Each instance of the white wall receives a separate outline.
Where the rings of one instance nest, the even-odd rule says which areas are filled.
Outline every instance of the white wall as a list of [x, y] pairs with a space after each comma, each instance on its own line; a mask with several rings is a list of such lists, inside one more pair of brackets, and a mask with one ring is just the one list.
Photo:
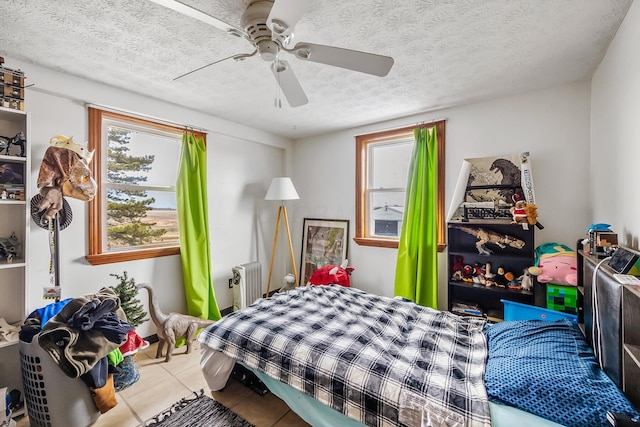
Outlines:
[[[350, 219], [350, 236], [355, 236], [355, 135], [414, 124], [421, 121], [446, 118], [446, 194], [445, 207], [448, 208], [463, 159], [529, 151], [531, 156], [539, 219], [545, 228], [536, 234], [536, 244], [554, 240], [574, 247], [577, 239], [584, 237], [591, 218], [589, 207], [589, 81], [582, 81], [570, 85], [427, 113], [407, 118], [296, 141], [293, 152], [294, 179], [301, 196], [292, 212], [295, 245], [299, 254], [303, 217]], [[370, 292], [392, 296], [397, 250], [393, 249], [359, 246], [351, 240], [349, 244], [349, 262], [356, 269], [351, 277], [353, 285]], [[440, 260], [439, 307], [446, 307], [446, 257], [441, 253]]]
[[591, 195], [593, 210], [592, 222], [602, 222], [610, 224], [613, 231], [618, 233], [620, 243], [639, 250], [640, 222], [637, 215], [640, 210], [637, 172], [639, 167], [640, 151], [640, 58], [637, 52], [640, 47], [640, 4], [633, 2], [623, 22], [592, 79], [591, 118]]
[[[79, 142], [87, 139], [88, 129], [85, 102], [109, 106], [207, 130], [209, 211], [213, 278], [216, 296], [221, 309], [232, 306], [232, 292], [228, 286], [232, 266], [259, 259], [263, 265], [264, 289], [273, 238], [276, 208], [262, 199], [273, 176], [281, 176], [287, 169], [286, 162], [290, 155], [291, 141], [254, 129], [156, 100], [7, 58], [6, 62], [25, 71], [29, 84], [36, 85], [26, 93], [26, 109], [31, 115], [31, 131], [28, 144], [32, 157], [31, 194], [35, 194], [35, 184], [42, 157], [52, 136], [59, 134], [73, 136]], [[68, 199], [73, 211], [73, 223], [60, 233], [60, 273], [63, 298], [79, 296], [98, 291], [100, 287], [117, 283], [110, 273], [122, 274], [124, 270], [138, 282], [149, 282], [155, 287], [161, 308], [166, 312], [186, 312], [186, 306], [179, 255], [153, 259], [95, 266], [90, 265], [84, 258], [87, 252], [87, 208], [85, 203], [72, 199]], [[49, 248], [47, 231], [32, 224], [30, 242], [30, 274], [28, 298], [28, 306], [31, 310], [49, 303], [41, 298], [42, 287], [48, 285]], [[143, 337], [156, 332], [151, 322], [139, 326], [139, 332]], [[276, 265], [275, 277], [283, 278], [285, 265]], [[146, 293], [140, 294], [146, 306]]]

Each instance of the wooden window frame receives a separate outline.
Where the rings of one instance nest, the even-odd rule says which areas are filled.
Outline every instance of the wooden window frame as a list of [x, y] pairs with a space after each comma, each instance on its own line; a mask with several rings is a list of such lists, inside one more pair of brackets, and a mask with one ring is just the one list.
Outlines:
[[[97, 190], [94, 199], [88, 203], [89, 235], [89, 240], [87, 260], [91, 265], [98, 265], [137, 260], [167, 256], [180, 254], [180, 244], [164, 247], [148, 248], [110, 252], [103, 252], [103, 227], [106, 213], [102, 211], [102, 201], [104, 190], [102, 183], [102, 159], [103, 155], [102, 132], [103, 118], [117, 119], [172, 132], [184, 132], [182, 128], [109, 111], [88, 107], [89, 123], [89, 137], [88, 146], [89, 150], [95, 150], [93, 160], [90, 165], [93, 176], [97, 184]], [[198, 132], [193, 132], [205, 138], [205, 134]]]
[[[372, 237], [367, 235], [368, 212], [366, 212], [366, 204], [367, 166], [366, 161], [368, 144], [405, 138], [409, 136], [413, 136], [413, 132], [416, 127], [406, 127], [387, 131], [356, 136], [356, 235], [353, 240], [359, 245], [366, 246], [394, 248], [398, 248], [399, 238], [392, 238]], [[436, 128], [438, 140], [438, 181], [437, 210], [438, 214], [437, 231], [438, 251], [442, 252], [446, 248], [445, 236], [444, 191], [445, 169], [445, 149], [446, 145], [445, 120], [438, 120], [423, 126]]]

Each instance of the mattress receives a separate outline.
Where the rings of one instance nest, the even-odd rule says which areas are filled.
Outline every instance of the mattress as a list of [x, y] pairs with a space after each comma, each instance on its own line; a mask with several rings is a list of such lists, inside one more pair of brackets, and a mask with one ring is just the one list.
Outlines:
[[[252, 371], [269, 389], [275, 395], [281, 399], [306, 422], [315, 427], [361, 427], [365, 425], [340, 413], [318, 401], [298, 391], [292, 387], [269, 376], [257, 370], [243, 365]], [[201, 366], [203, 374], [211, 390], [215, 391], [223, 389], [231, 373], [235, 360], [201, 343], [200, 347], [201, 355]], [[537, 416], [512, 407], [490, 402], [491, 422], [492, 427], [563, 427], [561, 425]]]

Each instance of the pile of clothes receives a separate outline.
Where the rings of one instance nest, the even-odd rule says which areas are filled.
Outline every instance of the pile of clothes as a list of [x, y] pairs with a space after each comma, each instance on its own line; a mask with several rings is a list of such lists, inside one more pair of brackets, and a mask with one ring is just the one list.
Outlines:
[[120, 305], [119, 299], [112, 289], [104, 287], [97, 293], [77, 298], [71, 298], [56, 302], [35, 310], [27, 317], [20, 331], [20, 341], [31, 343], [34, 338], [65, 374], [71, 378], [80, 378], [87, 386], [99, 411], [105, 413], [117, 404], [115, 393], [129, 386], [139, 379], [139, 372], [133, 358], [137, 350], [148, 347], [149, 343], [140, 337], [127, 321], [126, 316]]

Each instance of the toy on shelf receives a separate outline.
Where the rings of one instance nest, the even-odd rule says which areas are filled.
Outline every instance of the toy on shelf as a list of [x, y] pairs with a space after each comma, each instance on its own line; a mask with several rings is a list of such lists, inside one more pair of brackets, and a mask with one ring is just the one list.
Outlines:
[[2, 154], [3, 150], [6, 155], [10, 155], [10, 150], [12, 145], [18, 146], [20, 149], [19, 157], [25, 157], [25, 147], [26, 139], [24, 133], [21, 131], [12, 137], [0, 136], [0, 154]]
[[477, 241], [475, 245], [480, 255], [489, 255], [493, 252], [485, 246], [490, 243], [495, 245], [504, 250], [508, 246], [518, 249], [522, 249], [525, 245], [524, 241], [512, 236], [504, 234], [501, 234], [491, 230], [478, 227], [465, 226], [461, 225], [451, 227], [459, 230], [476, 237]]
[[565, 245], [554, 242], [549, 242], [538, 246], [535, 251], [535, 260], [534, 265], [528, 269], [531, 274], [536, 276], [539, 283], [552, 283], [560, 285], [566, 285], [577, 286], [577, 264], [576, 253], [572, 249]]
[[522, 224], [523, 228], [528, 229], [528, 225], [534, 225], [540, 229], [544, 228], [537, 220], [538, 216], [537, 207], [534, 203], [527, 203], [523, 196], [520, 194], [515, 194], [512, 199], [515, 205], [509, 209], [512, 215], [512, 223]]
[[532, 289], [533, 287], [533, 275], [530, 273], [529, 268], [527, 268], [523, 270], [523, 274], [516, 279], [520, 282], [519, 283], [521, 288], [528, 291]]
[[20, 242], [14, 231], [9, 237], [4, 237], [0, 238], [0, 258], [4, 258], [7, 262], [7, 263], [11, 263], [14, 259], [18, 257], [18, 253], [20, 245]]

